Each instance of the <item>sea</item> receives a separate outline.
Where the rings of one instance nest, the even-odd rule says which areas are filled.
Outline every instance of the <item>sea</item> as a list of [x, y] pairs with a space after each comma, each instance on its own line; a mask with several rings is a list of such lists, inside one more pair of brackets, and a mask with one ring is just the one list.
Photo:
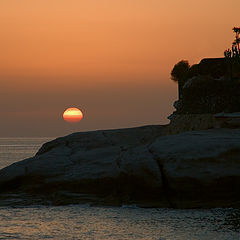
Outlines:
[[[33, 205], [35, 206], [22, 206], [0, 207], [0, 239], [54, 239], [59, 240], [63, 239], [104, 240], [135, 240], [139, 239], [150, 240], [240, 240], [240, 209], [221, 209], [217, 208], [213, 209], [178, 210], [174, 209], [158, 208], [140, 208], [133, 205], [126, 205], [119, 207], [94, 207], [87, 204], [82, 205], [54, 206]], [[13, 163], [29, 157], [33, 156], [44, 142], [51, 140], [53, 138], [0, 138], [0, 168], [3, 168]]]

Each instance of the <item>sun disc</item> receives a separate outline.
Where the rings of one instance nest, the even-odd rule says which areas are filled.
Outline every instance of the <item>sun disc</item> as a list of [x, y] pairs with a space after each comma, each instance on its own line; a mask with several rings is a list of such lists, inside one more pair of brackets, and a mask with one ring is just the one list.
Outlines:
[[74, 123], [78, 122], [83, 118], [83, 114], [82, 111], [77, 108], [73, 107], [69, 108], [68, 108], [64, 111], [63, 115], [63, 119], [67, 122]]

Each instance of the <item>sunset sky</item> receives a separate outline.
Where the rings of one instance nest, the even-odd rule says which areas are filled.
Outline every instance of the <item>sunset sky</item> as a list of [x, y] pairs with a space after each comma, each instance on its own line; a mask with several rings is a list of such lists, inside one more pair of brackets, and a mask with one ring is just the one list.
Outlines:
[[[177, 85], [170, 80], [170, 72], [175, 63], [183, 59], [189, 60], [190, 64], [198, 63], [204, 57], [222, 57], [225, 49], [231, 46], [234, 36], [232, 32], [232, 26], [240, 27], [240, 0], [168, 0], [52, 0], [0, 0], [0, 7], [0, 137], [15, 136], [59, 136], [76, 131], [129, 127], [151, 124], [163, 124], [168, 122], [167, 117], [173, 110], [172, 104], [177, 98]], [[79, 107], [85, 116], [79, 123], [72, 124], [65, 122], [62, 118], [62, 114], [67, 107]]]

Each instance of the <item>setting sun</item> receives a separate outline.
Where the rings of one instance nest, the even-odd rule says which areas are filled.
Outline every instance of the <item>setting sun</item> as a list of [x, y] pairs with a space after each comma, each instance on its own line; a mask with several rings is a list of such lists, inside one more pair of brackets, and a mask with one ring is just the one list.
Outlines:
[[75, 122], [79, 122], [83, 117], [83, 113], [77, 108], [68, 108], [64, 111], [63, 115], [63, 119], [68, 122], [74, 123]]

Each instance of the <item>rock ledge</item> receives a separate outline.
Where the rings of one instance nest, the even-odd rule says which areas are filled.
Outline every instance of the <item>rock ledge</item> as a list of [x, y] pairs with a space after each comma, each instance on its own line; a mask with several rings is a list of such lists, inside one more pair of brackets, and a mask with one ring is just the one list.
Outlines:
[[175, 135], [164, 136], [165, 126], [146, 126], [137, 128], [76, 133], [54, 140], [43, 145], [35, 156], [13, 164], [0, 171], [0, 205], [56, 204], [57, 205], [83, 203], [115, 205], [132, 204], [148, 207], [202, 208], [217, 207], [240, 207], [240, 129], [215, 129], [200, 131], [185, 132]]

